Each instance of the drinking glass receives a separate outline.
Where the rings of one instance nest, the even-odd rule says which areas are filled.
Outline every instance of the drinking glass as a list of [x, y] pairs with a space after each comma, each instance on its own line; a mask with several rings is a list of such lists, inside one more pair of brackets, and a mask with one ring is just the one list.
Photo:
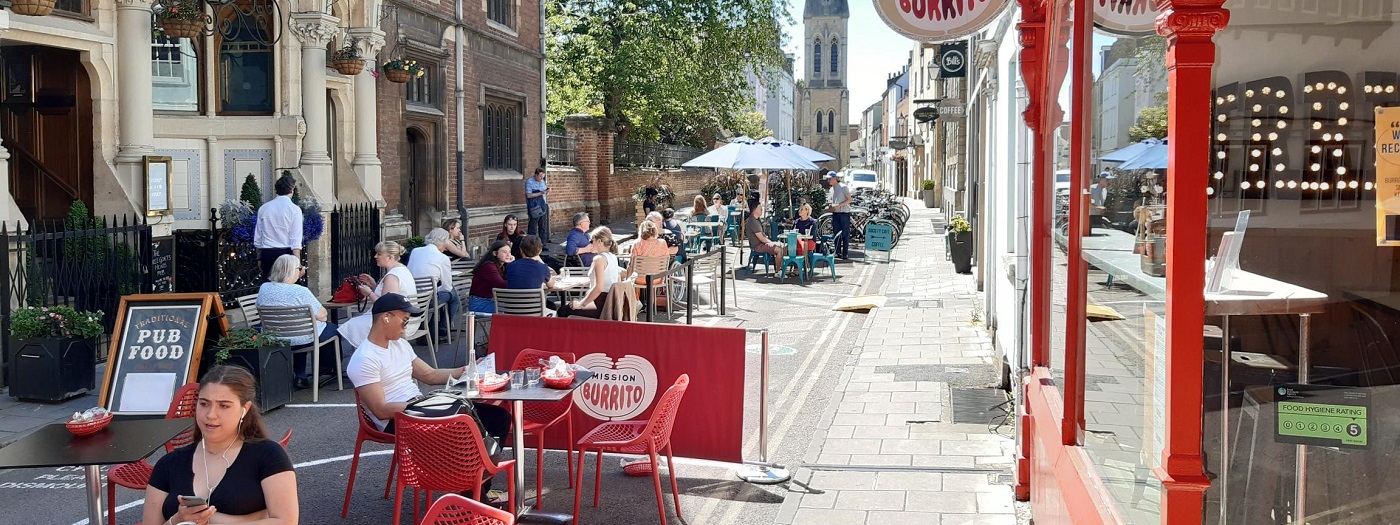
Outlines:
[[469, 379], [465, 387], [465, 393], [470, 396], [479, 395], [479, 382], [481, 378], [479, 374], [474, 370], [462, 374]]
[[510, 385], [512, 389], [521, 388], [524, 386], [525, 378], [524, 372], [520, 370], [510, 370]]
[[525, 370], [527, 383], [530, 387], [539, 384], [541, 376], [541, 367], [529, 367]]

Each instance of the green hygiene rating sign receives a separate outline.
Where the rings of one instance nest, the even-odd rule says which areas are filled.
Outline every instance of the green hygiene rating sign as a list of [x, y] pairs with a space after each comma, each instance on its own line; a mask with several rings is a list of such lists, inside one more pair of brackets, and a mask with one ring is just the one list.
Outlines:
[[1369, 392], [1365, 389], [1293, 384], [1275, 387], [1275, 409], [1277, 425], [1275, 438], [1277, 442], [1310, 445], [1361, 448], [1368, 447]]

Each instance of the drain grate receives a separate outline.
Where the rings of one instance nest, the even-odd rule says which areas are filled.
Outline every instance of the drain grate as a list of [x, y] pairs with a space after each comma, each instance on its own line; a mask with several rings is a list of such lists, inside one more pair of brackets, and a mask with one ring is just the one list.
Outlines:
[[1008, 399], [1005, 390], [989, 388], [953, 388], [951, 392], [951, 402], [953, 409], [953, 423], [977, 423], [986, 424], [1000, 417], [1005, 417], [1008, 413], [1009, 405], [1005, 404]]

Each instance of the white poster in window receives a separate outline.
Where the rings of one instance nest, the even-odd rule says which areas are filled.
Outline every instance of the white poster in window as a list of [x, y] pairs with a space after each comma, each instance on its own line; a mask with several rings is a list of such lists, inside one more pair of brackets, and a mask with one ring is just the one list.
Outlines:
[[162, 215], [172, 213], [170, 192], [172, 159], [167, 156], [145, 156], [147, 215]]
[[1377, 246], [1400, 246], [1400, 108], [1375, 107], [1375, 113], [1376, 183], [1375, 181]]

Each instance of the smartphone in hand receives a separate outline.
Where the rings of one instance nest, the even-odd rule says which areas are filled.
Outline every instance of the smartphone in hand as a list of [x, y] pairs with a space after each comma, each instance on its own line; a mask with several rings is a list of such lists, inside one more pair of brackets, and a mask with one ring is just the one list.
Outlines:
[[179, 496], [182, 506], [189, 507], [196, 507], [207, 506], [208, 502], [205, 498], [194, 496], [183, 496]]

